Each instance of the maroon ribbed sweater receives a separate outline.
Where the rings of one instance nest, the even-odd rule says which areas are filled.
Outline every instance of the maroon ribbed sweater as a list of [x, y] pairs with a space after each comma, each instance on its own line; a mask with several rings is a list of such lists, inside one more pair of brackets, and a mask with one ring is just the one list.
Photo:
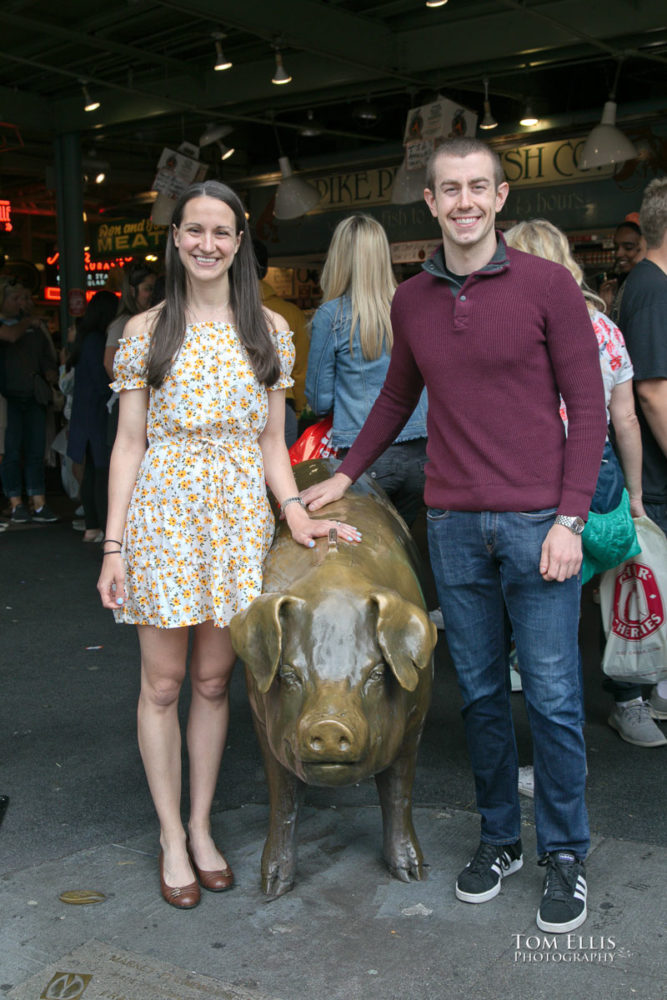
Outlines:
[[[461, 510], [530, 511], [556, 506], [560, 514], [586, 516], [598, 476], [607, 427], [597, 342], [581, 291], [568, 271], [560, 265], [508, 248], [506, 260], [493, 269], [471, 273], [455, 297], [446, 279], [424, 271], [402, 284], [396, 291], [392, 307], [394, 344], [385, 384], [361, 432], [339, 469], [355, 480], [396, 437], [416, 403], [424, 384], [428, 392], [428, 433], [425, 499], [429, 507]], [[568, 406], [569, 430], [566, 440], [559, 412], [559, 390]]]

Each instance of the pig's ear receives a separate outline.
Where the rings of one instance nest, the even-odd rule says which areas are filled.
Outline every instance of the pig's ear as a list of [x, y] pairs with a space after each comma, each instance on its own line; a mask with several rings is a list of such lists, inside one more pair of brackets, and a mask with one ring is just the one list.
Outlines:
[[382, 589], [371, 594], [370, 598], [378, 606], [377, 632], [378, 642], [385, 659], [402, 687], [412, 692], [417, 686], [419, 678], [418, 672], [428, 667], [437, 639], [437, 630], [424, 610], [403, 598], [395, 591]]
[[304, 603], [300, 599], [288, 595], [272, 594], [265, 594], [254, 599], [248, 608], [234, 616], [230, 623], [230, 635], [234, 649], [254, 678], [261, 694], [266, 694], [271, 686], [279, 666], [282, 648], [282, 625], [280, 613], [283, 606], [288, 603]]

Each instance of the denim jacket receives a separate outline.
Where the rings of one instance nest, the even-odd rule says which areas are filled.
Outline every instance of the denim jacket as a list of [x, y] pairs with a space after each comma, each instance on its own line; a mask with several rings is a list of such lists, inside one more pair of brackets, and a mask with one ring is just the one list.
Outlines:
[[[321, 416], [334, 411], [332, 444], [336, 447], [351, 447], [383, 386], [390, 359], [389, 354], [383, 353], [378, 359], [369, 361], [363, 357], [358, 329], [354, 333], [353, 354], [350, 350], [351, 303], [346, 295], [320, 305], [313, 318], [306, 384], [306, 396], [313, 411]], [[400, 442], [426, 437], [426, 418], [427, 404], [426, 391], [423, 391], [417, 406], [395, 441]]]

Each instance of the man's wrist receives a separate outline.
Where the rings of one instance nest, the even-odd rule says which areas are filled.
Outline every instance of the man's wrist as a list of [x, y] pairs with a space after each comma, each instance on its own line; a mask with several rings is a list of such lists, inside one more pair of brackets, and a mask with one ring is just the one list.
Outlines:
[[585, 526], [584, 520], [580, 516], [557, 514], [554, 523], [562, 526], [568, 529], [574, 534], [579, 536], [583, 533]]

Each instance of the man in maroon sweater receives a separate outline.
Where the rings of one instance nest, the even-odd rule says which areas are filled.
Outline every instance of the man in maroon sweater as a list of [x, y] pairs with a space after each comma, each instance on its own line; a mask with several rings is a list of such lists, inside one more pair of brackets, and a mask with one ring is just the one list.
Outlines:
[[[500, 890], [501, 878], [522, 868], [516, 748], [511, 715], [508, 663], [509, 631], [514, 633], [534, 745], [535, 805], [538, 857], [547, 870], [536, 923], [545, 932], [570, 932], [586, 920], [585, 858], [590, 841], [585, 800], [585, 751], [581, 727], [582, 697], [577, 638], [580, 594], [581, 536], [599, 471], [606, 426], [597, 343], [581, 292], [569, 273], [559, 265], [508, 248], [495, 229], [495, 218], [509, 190], [497, 155], [479, 139], [453, 139], [440, 146], [430, 159], [425, 199], [442, 232], [443, 245], [417, 275], [397, 288], [392, 307], [394, 343], [385, 385], [360, 434], [334, 477], [302, 495], [312, 511], [339, 497], [397, 436], [426, 385], [429, 403], [426, 484], [429, 548], [449, 646], [464, 699], [463, 714], [481, 821], [481, 841], [475, 854], [456, 881], [456, 897], [470, 903], [490, 901]], [[566, 401], [570, 421], [567, 439], [559, 415], [559, 392]]]

